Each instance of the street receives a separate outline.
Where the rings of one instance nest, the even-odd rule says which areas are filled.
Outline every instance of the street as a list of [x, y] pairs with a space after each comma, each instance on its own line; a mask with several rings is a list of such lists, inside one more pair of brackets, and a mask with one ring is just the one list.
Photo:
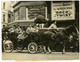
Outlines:
[[78, 60], [79, 58], [79, 53], [75, 52], [76, 53], [71, 52], [67, 52], [64, 54], [61, 53], [63, 52], [52, 52], [50, 55], [47, 51], [47, 53], [41, 53], [31, 54], [25, 51], [24, 51], [20, 53], [16, 53], [18, 52], [14, 51], [11, 53], [7, 53], [3, 52], [2, 55], [2, 60]]
[[[1, 1], [1, 32], [2, 38], [1, 42], [2, 46], [2, 50], [6, 50], [10, 51], [14, 49], [15, 50], [10, 53], [2, 52], [2, 60], [50, 60], [78, 60], [79, 58], [79, 53], [77, 52], [70, 52], [71, 51], [78, 51], [79, 49], [79, 1], [71, 0], [73, 1], [56, 1], [52, 0], [54, 1], [12, 1]], [[50, 50], [49, 47], [51, 47], [54, 51], [51, 52], [53, 53], [46, 52], [48, 53], [42, 53], [44, 52], [39, 53], [31, 54], [27, 51], [32, 51], [30, 52], [34, 53], [34, 51], [40, 52], [39, 50], [47, 49]], [[16, 49], [19, 50], [19, 47], [21, 51], [24, 48], [22, 47], [27, 47], [26, 51], [25, 49], [21, 52], [17, 52], [15, 51]], [[68, 50], [69, 52], [67, 52], [64, 54], [61, 53], [63, 52], [55, 52], [57, 51], [61, 51], [62, 49], [67, 51]], [[45, 48], [43, 47], [44, 45], [45, 47]]]

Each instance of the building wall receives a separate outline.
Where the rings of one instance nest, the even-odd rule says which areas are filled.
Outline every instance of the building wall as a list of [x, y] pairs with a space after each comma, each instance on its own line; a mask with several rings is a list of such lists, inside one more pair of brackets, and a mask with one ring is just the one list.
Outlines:
[[[1, 3], [2, 14], [1, 12], [2, 18], [1, 16], [2, 20], [1, 18], [2, 26], [3, 29], [3, 26], [7, 26], [8, 20], [8, 8], [7, 10], [8, 6], [7, 3], [9, 2], [3, 1]], [[3, 17], [4, 17], [3, 15], [5, 15], [5, 18], [4, 19], [5, 21], [3, 21]], [[4, 4], [5, 4], [5, 5], [4, 6]], [[5, 7], [5, 8], [4, 9], [4, 7]]]
[[[31, 16], [30, 15], [31, 12], [33, 12], [33, 14], [31, 14], [31, 15], [34, 15], [35, 16], [36, 15], [37, 18], [37, 15], [32, 11], [31, 10], [33, 10], [33, 8], [35, 8], [36, 7], [36, 9], [39, 9], [38, 6], [44, 6], [45, 8], [44, 9], [43, 12], [44, 12], [44, 17], [45, 17], [45, 19], [49, 19], [50, 21], [54, 21], [54, 20], [57, 21], [58, 23], [57, 23], [57, 26], [62, 27], [63, 26], [63, 27], [66, 27], [66, 26], [70, 25], [76, 22], [76, 20], [79, 21], [79, 19], [78, 18], [79, 16], [76, 16], [76, 15], [78, 15], [79, 11], [77, 12], [75, 10], [80, 8], [77, 8], [77, 5], [75, 5], [76, 4], [76, 1], [75, 4], [74, 3], [72, 5], [74, 5], [74, 7], [73, 6], [68, 6], [68, 7], [71, 7], [74, 8], [74, 11], [72, 11], [72, 9], [70, 11], [72, 11], [72, 13], [74, 13], [74, 16], [76, 16], [75, 19], [71, 19], [69, 20], [69, 19], [68, 20], [66, 16], [61, 19], [58, 16], [57, 19], [54, 19], [55, 17], [53, 18], [54, 13], [53, 13], [53, 9], [55, 9], [58, 8], [58, 6], [57, 7], [53, 7], [53, 4], [56, 4], [57, 3], [57, 5], [58, 5], [58, 3], [60, 3], [61, 5], [62, 5], [61, 7], [63, 8], [64, 4], [63, 5], [61, 4], [61, 2], [57, 2], [57, 1], [53, 3], [53, 2], [51, 3], [51, 1], [48, 2], [42, 1], [39, 2], [38, 1], [36, 2], [34, 1], [35, 2], [31, 1], [31, 2], [26, 1], [25, 3], [24, 1], [20, 1], [12, 7], [14, 7], [14, 14], [15, 12], [18, 12], [17, 10], [19, 9], [19, 11], [20, 13], [19, 13], [20, 15], [19, 16], [15, 16], [15, 19], [16, 17], [20, 17], [20, 19], [19, 20], [28, 20], [28, 22]], [[68, 4], [68, 2], [64, 2], [65, 4]], [[30, 11], [30, 7], [33, 7]], [[66, 9], [67, 7], [65, 6]], [[61, 11], [63, 11], [62, 9]], [[65, 15], [67, 15], [67, 13]], [[64, 19], [66, 17], [66, 19]], [[59, 11], [59, 10], [56, 10]], [[77, 24], [80, 25], [77, 23]], [[36, 12], [38, 12], [36, 11]], [[57, 19], [59, 19], [57, 20]], [[62, 2], [63, 3], [63, 2]], [[78, 3], [79, 4], [79, 3]], [[37, 6], [37, 7], [36, 7]], [[67, 10], [66, 10], [67, 11]], [[41, 14], [41, 13], [40, 13]], [[64, 19], [64, 20], [63, 20]], [[63, 25], [64, 24], [64, 25]]]
[[[1, 19], [2, 27], [1, 25], [2, 29], [4, 25], [6, 27], [8, 23], [9, 19], [9, 14], [11, 17], [11, 12], [10, 14], [11, 10], [12, 12], [11, 1], [1, 1]], [[4, 20], [5, 20], [5, 21], [4, 22]]]
[[[34, 2], [32, 1], [32, 2], [28, 2], [26, 1], [26, 2], [23, 2], [21, 1], [21, 2], [14, 6], [14, 14], [15, 14], [15, 20], [31, 20], [32, 19], [32, 17], [35, 19], [38, 15], [43, 15], [45, 19], [46, 18], [47, 19], [47, 7], [46, 7], [46, 3], [45, 2]], [[16, 15], [16, 14], [18, 14]], [[17, 16], [17, 15], [19, 15]]]

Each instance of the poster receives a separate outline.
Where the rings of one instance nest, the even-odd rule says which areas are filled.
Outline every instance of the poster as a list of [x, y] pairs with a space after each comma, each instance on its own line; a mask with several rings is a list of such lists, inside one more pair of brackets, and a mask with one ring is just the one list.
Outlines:
[[52, 20], [74, 20], [75, 18], [75, 3], [73, 2], [52, 2]]

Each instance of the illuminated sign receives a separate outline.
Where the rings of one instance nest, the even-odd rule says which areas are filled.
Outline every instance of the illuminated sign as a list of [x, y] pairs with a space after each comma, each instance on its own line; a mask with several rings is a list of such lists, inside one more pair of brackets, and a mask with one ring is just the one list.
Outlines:
[[75, 18], [75, 3], [73, 2], [53, 2], [52, 5], [52, 13], [51, 17], [52, 15], [52, 20], [74, 20]]

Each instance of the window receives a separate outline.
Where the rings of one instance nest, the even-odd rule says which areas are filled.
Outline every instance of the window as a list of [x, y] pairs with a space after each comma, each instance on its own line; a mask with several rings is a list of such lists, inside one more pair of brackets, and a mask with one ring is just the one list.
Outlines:
[[11, 20], [11, 14], [8, 14], [8, 22], [12, 21]]
[[20, 20], [20, 14], [19, 9], [15, 11], [15, 20]]
[[5, 3], [3, 3], [3, 9], [5, 9]]
[[45, 7], [43, 6], [30, 6], [28, 9], [28, 16], [29, 20], [35, 19], [37, 16], [41, 15], [45, 17]]
[[3, 14], [3, 22], [5, 22], [5, 14]]
[[3, 28], [5, 28], [5, 25], [3, 25]]
[[15, 20], [20, 20], [20, 13], [19, 12], [15, 12]]

